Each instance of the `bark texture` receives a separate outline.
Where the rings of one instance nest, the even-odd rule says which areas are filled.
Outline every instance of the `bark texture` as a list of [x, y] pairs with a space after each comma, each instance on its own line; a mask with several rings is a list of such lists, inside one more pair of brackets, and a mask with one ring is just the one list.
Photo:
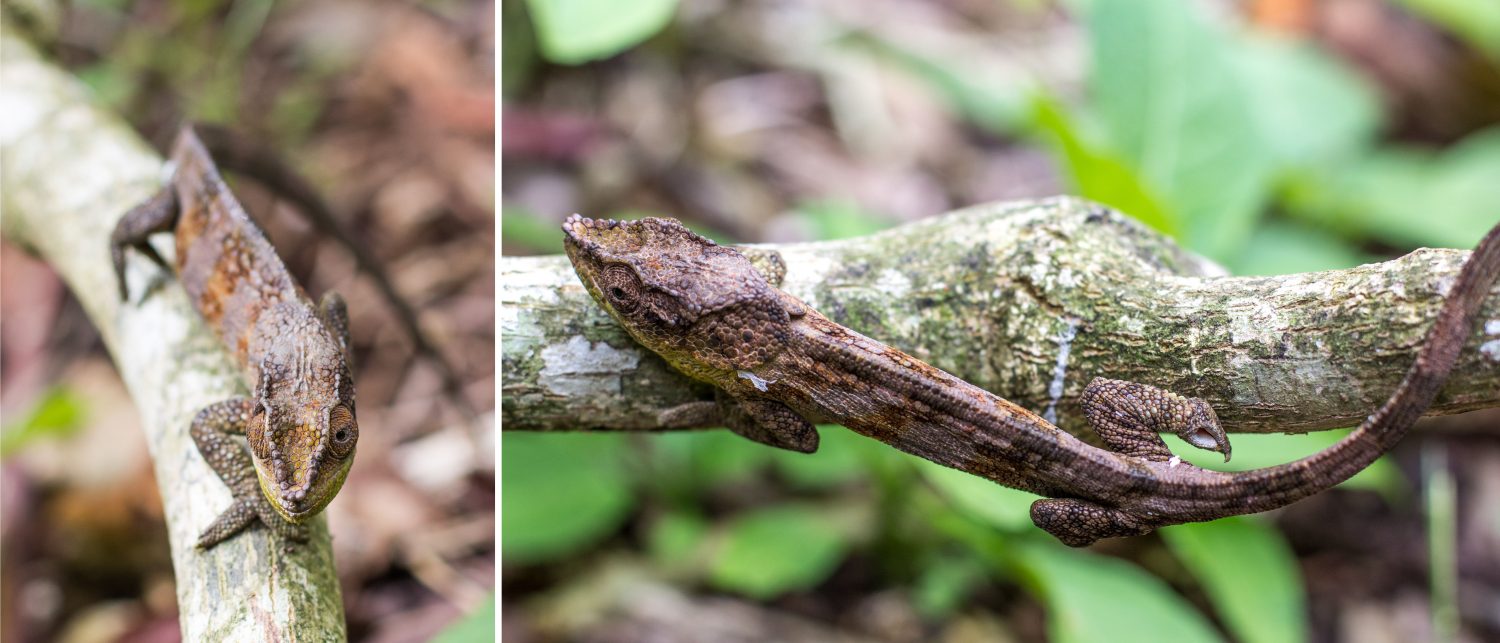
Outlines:
[[[839, 323], [891, 345], [1077, 431], [1085, 426], [1076, 400], [1094, 376], [1139, 381], [1209, 400], [1228, 430], [1242, 432], [1297, 432], [1353, 426], [1384, 402], [1408, 368], [1467, 250], [1421, 250], [1395, 260], [1343, 270], [1270, 277], [1226, 277], [1222, 270], [1120, 214], [1079, 199], [1057, 198], [1040, 201], [981, 205], [859, 239], [778, 246], [788, 270], [783, 288]], [[659, 411], [709, 393], [640, 347], [589, 298], [565, 257], [503, 258], [500, 265], [503, 430], [654, 430]], [[1500, 405], [1500, 292], [1492, 291], [1463, 356], [1431, 412], [1440, 415]]]
[[[179, 286], [139, 256], [128, 262], [132, 301], [118, 302], [107, 241], [115, 222], [126, 210], [150, 196], [161, 184], [163, 159], [140, 140], [121, 120], [93, 105], [83, 85], [45, 61], [8, 28], [0, 41], [0, 84], [6, 89], [0, 107], [0, 201], [5, 239], [36, 252], [61, 275], [99, 331], [141, 413], [168, 522], [183, 636], [188, 641], [321, 641], [346, 639], [339, 583], [334, 570], [328, 532], [321, 516], [314, 523], [311, 542], [288, 554], [265, 528], [253, 528], [205, 553], [193, 549], [198, 533], [232, 502], [229, 491], [199, 455], [187, 431], [193, 415], [207, 404], [249, 392], [224, 348], [193, 309]], [[154, 245], [170, 258], [172, 244], [164, 238]]]

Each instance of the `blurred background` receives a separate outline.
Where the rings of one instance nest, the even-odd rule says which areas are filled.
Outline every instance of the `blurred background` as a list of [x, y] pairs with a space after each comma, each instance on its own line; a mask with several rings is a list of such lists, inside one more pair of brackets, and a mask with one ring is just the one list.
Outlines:
[[[674, 216], [722, 241], [794, 241], [854, 236], [983, 201], [1077, 194], [1114, 206], [1242, 276], [1352, 267], [1426, 246], [1468, 248], [1500, 218], [1500, 4], [1489, 0], [1313, 0], [1171, 1], [915, 0], [546, 2], [502, 1], [502, 252], [512, 254], [560, 253], [559, 222], [566, 216]], [[1500, 414], [1490, 411], [1429, 421], [1382, 461], [1345, 485], [1277, 513], [1175, 527], [1082, 550], [1066, 549], [1029, 524], [1026, 512], [1032, 497], [920, 461], [836, 427], [824, 427], [820, 452], [806, 457], [766, 448], [721, 431], [656, 435], [502, 434], [502, 626], [508, 640], [657, 641], [713, 640], [1062, 641], [1142, 640], [1337, 641], [1497, 640], [1500, 631]], [[1238, 469], [1280, 463], [1326, 447], [1340, 432], [1301, 436], [1234, 436]]]
[[[6, 2], [4, 17], [159, 149], [167, 147], [182, 120], [217, 123], [277, 153], [316, 186], [360, 244], [376, 256], [453, 368], [478, 419], [467, 421], [430, 361], [416, 355], [395, 314], [346, 249], [315, 231], [295, 210], [252, 180], [228, 177], [241, 201], [262, 226], [298, 281], [314, 296], [336, 288], [349, 303], [362, 439], [355, 467], [327, 513], [352, 641], [492, 640], [495, 561], [494, 470], [494, 4], [483, 0], [375, 3], [319, 0], [288, 4], [259, 0], [89, 0], [69, 3]], [[7, 244], [0, 255], [0, 341], [3, 483], [3, 577], [0, 581], [0, 639], [6, 641], [167, 641], [180, 639], [173, 576], [160, 502], [137, 413], [91, 323], [48, 266]]]

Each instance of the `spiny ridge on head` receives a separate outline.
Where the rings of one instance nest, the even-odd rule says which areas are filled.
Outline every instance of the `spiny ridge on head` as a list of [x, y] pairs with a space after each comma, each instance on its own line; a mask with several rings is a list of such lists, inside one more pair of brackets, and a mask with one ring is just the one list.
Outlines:
[[568, 241], [586, 257], [599, 262], [618, 262], [632, 266], [643, 284], [680, 298], [684, 305], [699, 312], [724, 306], [762, 293], [766, 286], [764, 279], [740, 252], [722, 246], [691, 231], [674, 219], [652, 218], [626, 221], [591, 219], [574, 213], [562, 224]]
[[626, 255], [644, 251], [689, 248], [699, 249], [717, 247], [714, 242], [694, 233], [674, 219], [662, 218], [648, 218], [624, 221], [609, 219], [591, 219], [575, 213], [565, 220], [563, 228], [569, 239], [591, 253], [599, 253], [614, 259], [624, 259]]

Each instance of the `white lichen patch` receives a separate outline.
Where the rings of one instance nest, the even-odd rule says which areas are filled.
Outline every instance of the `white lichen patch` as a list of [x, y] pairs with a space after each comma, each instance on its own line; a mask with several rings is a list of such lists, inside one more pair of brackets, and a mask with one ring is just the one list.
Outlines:
[[1500, 335], [1500, 319], [1495, 320], [1489, 320], [1484, 323], [1484, 333], [1488, 335]]
[[1269, 346], [1275, 345], [1284, 334], [1288, 326], [1287, 321], [1273, 305], [1261, 299], [1240, 299], [1229, 303], [1226, 308], [1235, 313], [1230, 316], [1229, 330], [1232, 344], [1239, 345], [1250, 343], [1259, 343]]
[[1500, 340], [1492, 340], [1481, 345], [1479, 349], [1481, 354], [1488, 360], [1493, 363], [1500, 364]]
[[639, 363], [642, 354], [636, 349], [617, 349], [604, 342], [591, 342], [578, 334], [563, 343], [550, 345], [541, 351], [543, 366], [538, 375], [538, 383], [551, 393], [566, 396], [588, 395], [597, 394], [602, 391], [617, 393], [621, 391], [621, 374], [633, 371]]
[[767, 392], [769, 384], [774, 383], [774, 380], [766, 380], [749, 371], [741, 370], [737, 373], [740, 378], [749, 380], [756, 389], [762, 392]]
[[1074, 270], [1065, 266], [1060, 269], [1057, 275], [1057, 282], [1059, 286], [1067, 288], [1073, 288], [1078, 286], [1080, 281]]
[[1056, 406], [1064, 390], [1066, 371], [1072, 343], [1077, 334], [1078, 320], [1070, 318], [1065, 320], [1066, 325], [1059, 333], [1057, 340], [1059, 348], [1058, 354], [1054, 369], [1054, 374], [1048, 388], [1049, 402], [1043, 414], [1044, 420], [1057, 425]]
[[889, 268], [880, 272], [873, 284], [876, 289], [895, 300], [905, 300], [910, 293], [912, 286], [911, 279], [900, 271], [893, 268]]
[[1117, 318], [1117, 323], [1122, 330], [1132, 334], [1140, 334], [1144, 332], [1146, 328], [1144, 321], [1134, 316], [1128, 315], [1123, 315]]

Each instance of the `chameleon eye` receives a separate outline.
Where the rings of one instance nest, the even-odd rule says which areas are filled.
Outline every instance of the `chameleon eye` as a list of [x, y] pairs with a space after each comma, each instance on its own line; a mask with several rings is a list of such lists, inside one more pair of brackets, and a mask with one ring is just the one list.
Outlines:
[[345, 457], [353, 450], [358, 438], [358, 428], [351, 412], [345, 405], [339, 404], [332, 409], [329, 417], [330, 439], [329, 443], [334, 454], [338, 457]]
[[626, 266], [615, 264], [607, 267], [601, 275], [600, 281], [601, 289], [612, 306], [621, 313], [630, 313], [637, 307], [638, 303], [635, 293], [638, 287], [634, 273]]

